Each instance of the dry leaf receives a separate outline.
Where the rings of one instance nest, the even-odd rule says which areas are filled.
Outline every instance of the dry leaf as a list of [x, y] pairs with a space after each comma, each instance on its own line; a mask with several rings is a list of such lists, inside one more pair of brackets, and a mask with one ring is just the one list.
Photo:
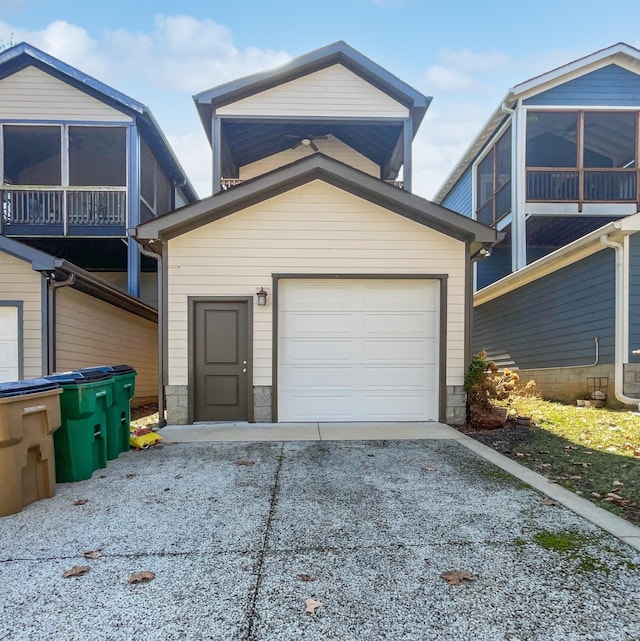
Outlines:
[[128, 473], [126, 476], [127, 479], [129, 479], [133, 478], [137, 476], [136, 473]]
[[544, 468], [548, 468], [552, 466], [552, 464], [550, 463], [544, 463], [540, 464], [540, 467]]
[[452, 585], [456, 585], [460, 584], [464, 580], [471, 581], [475, 581], [478, 577], [473, 575], [469, 572], [465, 570], [452, 570], [448, 572], [441, 575], [441, 579], [442, 578], [447, 581], [448, 584]]
[[623, 483], [617, 480], [614, 480], [613, 482], [613, 486], [619, 487], [624, 485]]
[[542, 502], [543, 505], [549, 506], [553, 506], [558, 505], [556, 501], [550, 498], [545, 498]]
[[593, 498], [600, 499], [602, 498], [602, 495], [599, 493], [594, 491], [594, 492], [591, 493], [591, 495]]
[[130, 575], [129, 582], [130, 584], [134, 584], [146, 582], [153, 580], [156, 576], [154, 572], [150, 571], [141, 571], [143, 572], [134, 573]]
[[570, 450], [574, 450], [578, 449], [578, 447], [573, 445], [566, 445], [564, 449], [568, 451]]
[[102, 553], [100, 549], [93, 551], [88, 551], [84, 553], [84, 557], [87, 558], [92, 559], [94, 560], [104, 555]]
[[299, 576], [300, 580], [307, 582], [315, 581], [315, 579], [309, 575], [307, 574], [300, 574]]
[[88, 499], [78, 499], [72, 504], [75, 506], [80, 506], [85, 505], [88, 501]]
[[316, 609], [317, 609], [325, 604], [311, 598], [305, 599], [305, 613], [315, 614]]
[[516, 457], [521, 458], [525, 457], [525, 454], [521, 452], [516, 452]]
[[240, 461], [236, 461], [236, 465], [241, 466], [253, 466], [255, 463], [255, 461], [245, 460], [238, 460]]
[[579, 475], [573, 475], [568, 478], [571, 480], [580, 480], [581, 478], [581, 476]]
[[63, 573], [62, 577], [65, 578], [84, 575], [90, 570], [89, 566], [74, 566]]
[[437, 471], [437, 468], [426, 466], [428, 467], [421, 467], [422, 471], [430, 472]]

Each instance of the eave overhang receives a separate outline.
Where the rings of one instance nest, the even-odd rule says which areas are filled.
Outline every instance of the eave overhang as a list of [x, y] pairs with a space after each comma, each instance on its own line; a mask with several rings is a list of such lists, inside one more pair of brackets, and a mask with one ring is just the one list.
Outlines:
[[137, 298], [131, 296], [115, 287], [110, 283], [83, 269], [74, 264], [46, 253], [15, 240], [0, 235], [0, 251], [19, 259], [30, 264], [32, 269], [50, 277], [59, 282], [67, 281], [71, 275], [73, 279], [69, 286], [86, 294], [153, 322], [158, 323], [158, 311]]
[[559, 270], [606, 248], [600, 239], [606, 235], [610, 241], [620, 242], [627, 236], [640, 232], [640, 212], [609, 223], [562, 247], [519, 270], [485, 287], [474, 294], [473, 302], [475, 307], [483, 304]]
[[320, 180], [353, 194], [400, 215], [469, 244], [471, 255], [500, 241], [503, 234], [474, 220], [442, 207], [326, 156], [317, 153], [308, 157], [253, 179], [194, 204], [186, 206], [167, 215], [140, 225], [130, 233], [137, 241], [153, 246], [153, 241], [164, 242], [314, 180]]

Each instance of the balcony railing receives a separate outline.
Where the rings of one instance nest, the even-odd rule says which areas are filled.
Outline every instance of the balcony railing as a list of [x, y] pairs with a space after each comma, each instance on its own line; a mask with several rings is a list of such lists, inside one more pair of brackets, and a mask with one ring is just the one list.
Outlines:
[[633, 202], [638, 200], [638, 171], [634, 169], [620, 170], [536, 170], [529, 169], [527, 173], [527, 201], [560, 202]]
[[40, 188], [17, 186], [13, 186], [0, 188], [0, 220], [1, 230], [4, 235], [42, 235], [55, 236], [78, 235], [123, 235], [127, 221], [126, 187], [75, 187], [71, 188], [55, 187]]
[[[245, 180], [236, 178], [221, 178], [220, 183], [222, 191], [225, 191], [240, 184]], [[404, 182], [400, 180], [385, 180], [383, 181], [394, 186], [403, 190], [404, 186]]]

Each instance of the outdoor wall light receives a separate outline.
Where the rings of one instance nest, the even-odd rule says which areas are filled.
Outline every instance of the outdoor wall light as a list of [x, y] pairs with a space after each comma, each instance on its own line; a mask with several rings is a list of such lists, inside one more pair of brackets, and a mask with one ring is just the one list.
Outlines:
[[259, 306], [266, 306], [268, 293], [264, 289], [262, 286], [256, 293], [257, 298], [257, 302]]

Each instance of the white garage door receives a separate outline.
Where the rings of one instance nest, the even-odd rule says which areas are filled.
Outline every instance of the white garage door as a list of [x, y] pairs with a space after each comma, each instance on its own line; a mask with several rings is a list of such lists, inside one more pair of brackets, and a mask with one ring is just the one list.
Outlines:
[[11, 307], [0, 306], [0, 382], [19, 380], [18, 325], [18, 311], [17, 307]]
[[439, 281], [417, 279], [375, 279], [345, 280], [292, 279], [279, 282], [278, 369], [278, 416], [280, 421], [407, 421], [438, 420], [439, 338]]

